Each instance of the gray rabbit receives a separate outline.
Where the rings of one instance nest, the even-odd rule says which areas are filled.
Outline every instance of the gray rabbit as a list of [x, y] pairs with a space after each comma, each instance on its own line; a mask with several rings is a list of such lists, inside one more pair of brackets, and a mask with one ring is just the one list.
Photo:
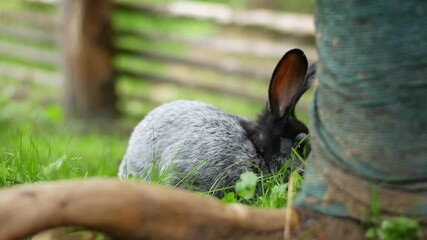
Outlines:
[[[135, 128], [130, 138], [128, 148], [119, 168], [119, 178], [124, 179], [131, 175], [135, 177], [143, 177], [149, 181], [154, 167], [160, 172], [168, 171], [168, 183], [182, 187], [195, 187], [200, 190], [211, 191], [235, 185], [241, 174], [247, 171], [270, 173], [276, 172], [286, 163], [290, 166], [291, 149], [308, 133], [307, 127], [297, 119], [294, 113], [295, 106], [299, 99], [308, 88], [310, 83], [314, 77], [315, 69], [314, 64], [307, 70], [308, 64], [304, 53], [298, 49], [294, 49], [287, 52], [279, 62], [273, 72], [268, 91], [268, 104], [256, 121], [250, 121], [240, 117], [226, 113], [208, 104], [195, 101], [179, 100], [164, 104], [151, 111]], [[216, 192], [219, 197], [221, 192]]]

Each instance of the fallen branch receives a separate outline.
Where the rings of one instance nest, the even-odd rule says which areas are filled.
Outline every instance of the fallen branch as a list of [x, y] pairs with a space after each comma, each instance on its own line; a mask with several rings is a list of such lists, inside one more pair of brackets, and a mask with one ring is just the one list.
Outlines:
[[[224, 239], [283, 239], [283, 229], [285, 225], [285, 210], [267, 210], [255, 209], [239, 205], [225, 205], [212, 198], [200, 196], [183, 190], [173, 189], [136, 182], [123, 182], [112, 180], [88, 180], [86, 181], [76, 181], [49, 183], [17, 187], [0, 191], [0, 239], [18, 239], [30, 236], [43, 230], [61, 226], [77, 226], [100, 231], [119, 239]], [[293, 209], [290, 225], [292, 232], [298, 229], [298, 216]]]

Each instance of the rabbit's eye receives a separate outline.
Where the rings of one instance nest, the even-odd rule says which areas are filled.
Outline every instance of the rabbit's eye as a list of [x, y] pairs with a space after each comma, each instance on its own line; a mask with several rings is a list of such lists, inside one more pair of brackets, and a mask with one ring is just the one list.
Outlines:
[[296, 143], [294, 146], [294, 148], [299, 154], [302, 153], [302, 152], [304, 148], [304, 143]]

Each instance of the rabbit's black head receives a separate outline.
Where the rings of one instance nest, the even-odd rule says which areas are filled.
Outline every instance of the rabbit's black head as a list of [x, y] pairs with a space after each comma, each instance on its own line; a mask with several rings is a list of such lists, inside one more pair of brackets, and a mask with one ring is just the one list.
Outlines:
[[[274, 172], [281, 168], [284, 164], [291, 156], [292, 148], [297, 146], [300, 141], [308, 134], [308, 128], [300, 121], [296, 118], [295, 111], [295, 106], [300, 98], [308, 88], [310, 82], [314, 77], [314, 73], [315, 65], [311, 66], [307, 74], [308, 63], [306, 57], [302, 51], [298, 49], [294, 49], [287, 52], [279, 62], [273, 72], [268, 91], [268, 103], [266, 107], [255, 123], [247, 123], [243, 125], [258, 152], [264, 159], [268, 172]], [[295, 161], [294, 167], [299, 165], [299, 161]], [[303, 149], [303, 145], [300, 145], [298, 149]]]

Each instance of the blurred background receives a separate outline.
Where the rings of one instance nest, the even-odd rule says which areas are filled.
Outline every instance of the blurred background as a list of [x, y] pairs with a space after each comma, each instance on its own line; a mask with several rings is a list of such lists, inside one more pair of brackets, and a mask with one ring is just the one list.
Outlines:
[[[79, 177], [106, 176], [115, 176], [119, 162], [124, 153], [131, 130], [147, 112], [162, 103], [176, 99], [194, 99], [211, 103], [224, 111], [252, 118], [260, 112], [266, 101], [268, 83], [275, 65], [285, 52], [293, 48], [301, 48], [306, 54], [311, 64], [317, 59], [315, 48], [313, 15], [315, 0], [226, 0], [182, 1], [172, 0], [1, 0], [0, 8], [0, 187], [29, 182]], [[301, 99], [297, 109], [298, 115], [304, 122], [308, 121], [306, 111], [311, 97], [310, 93]]]

